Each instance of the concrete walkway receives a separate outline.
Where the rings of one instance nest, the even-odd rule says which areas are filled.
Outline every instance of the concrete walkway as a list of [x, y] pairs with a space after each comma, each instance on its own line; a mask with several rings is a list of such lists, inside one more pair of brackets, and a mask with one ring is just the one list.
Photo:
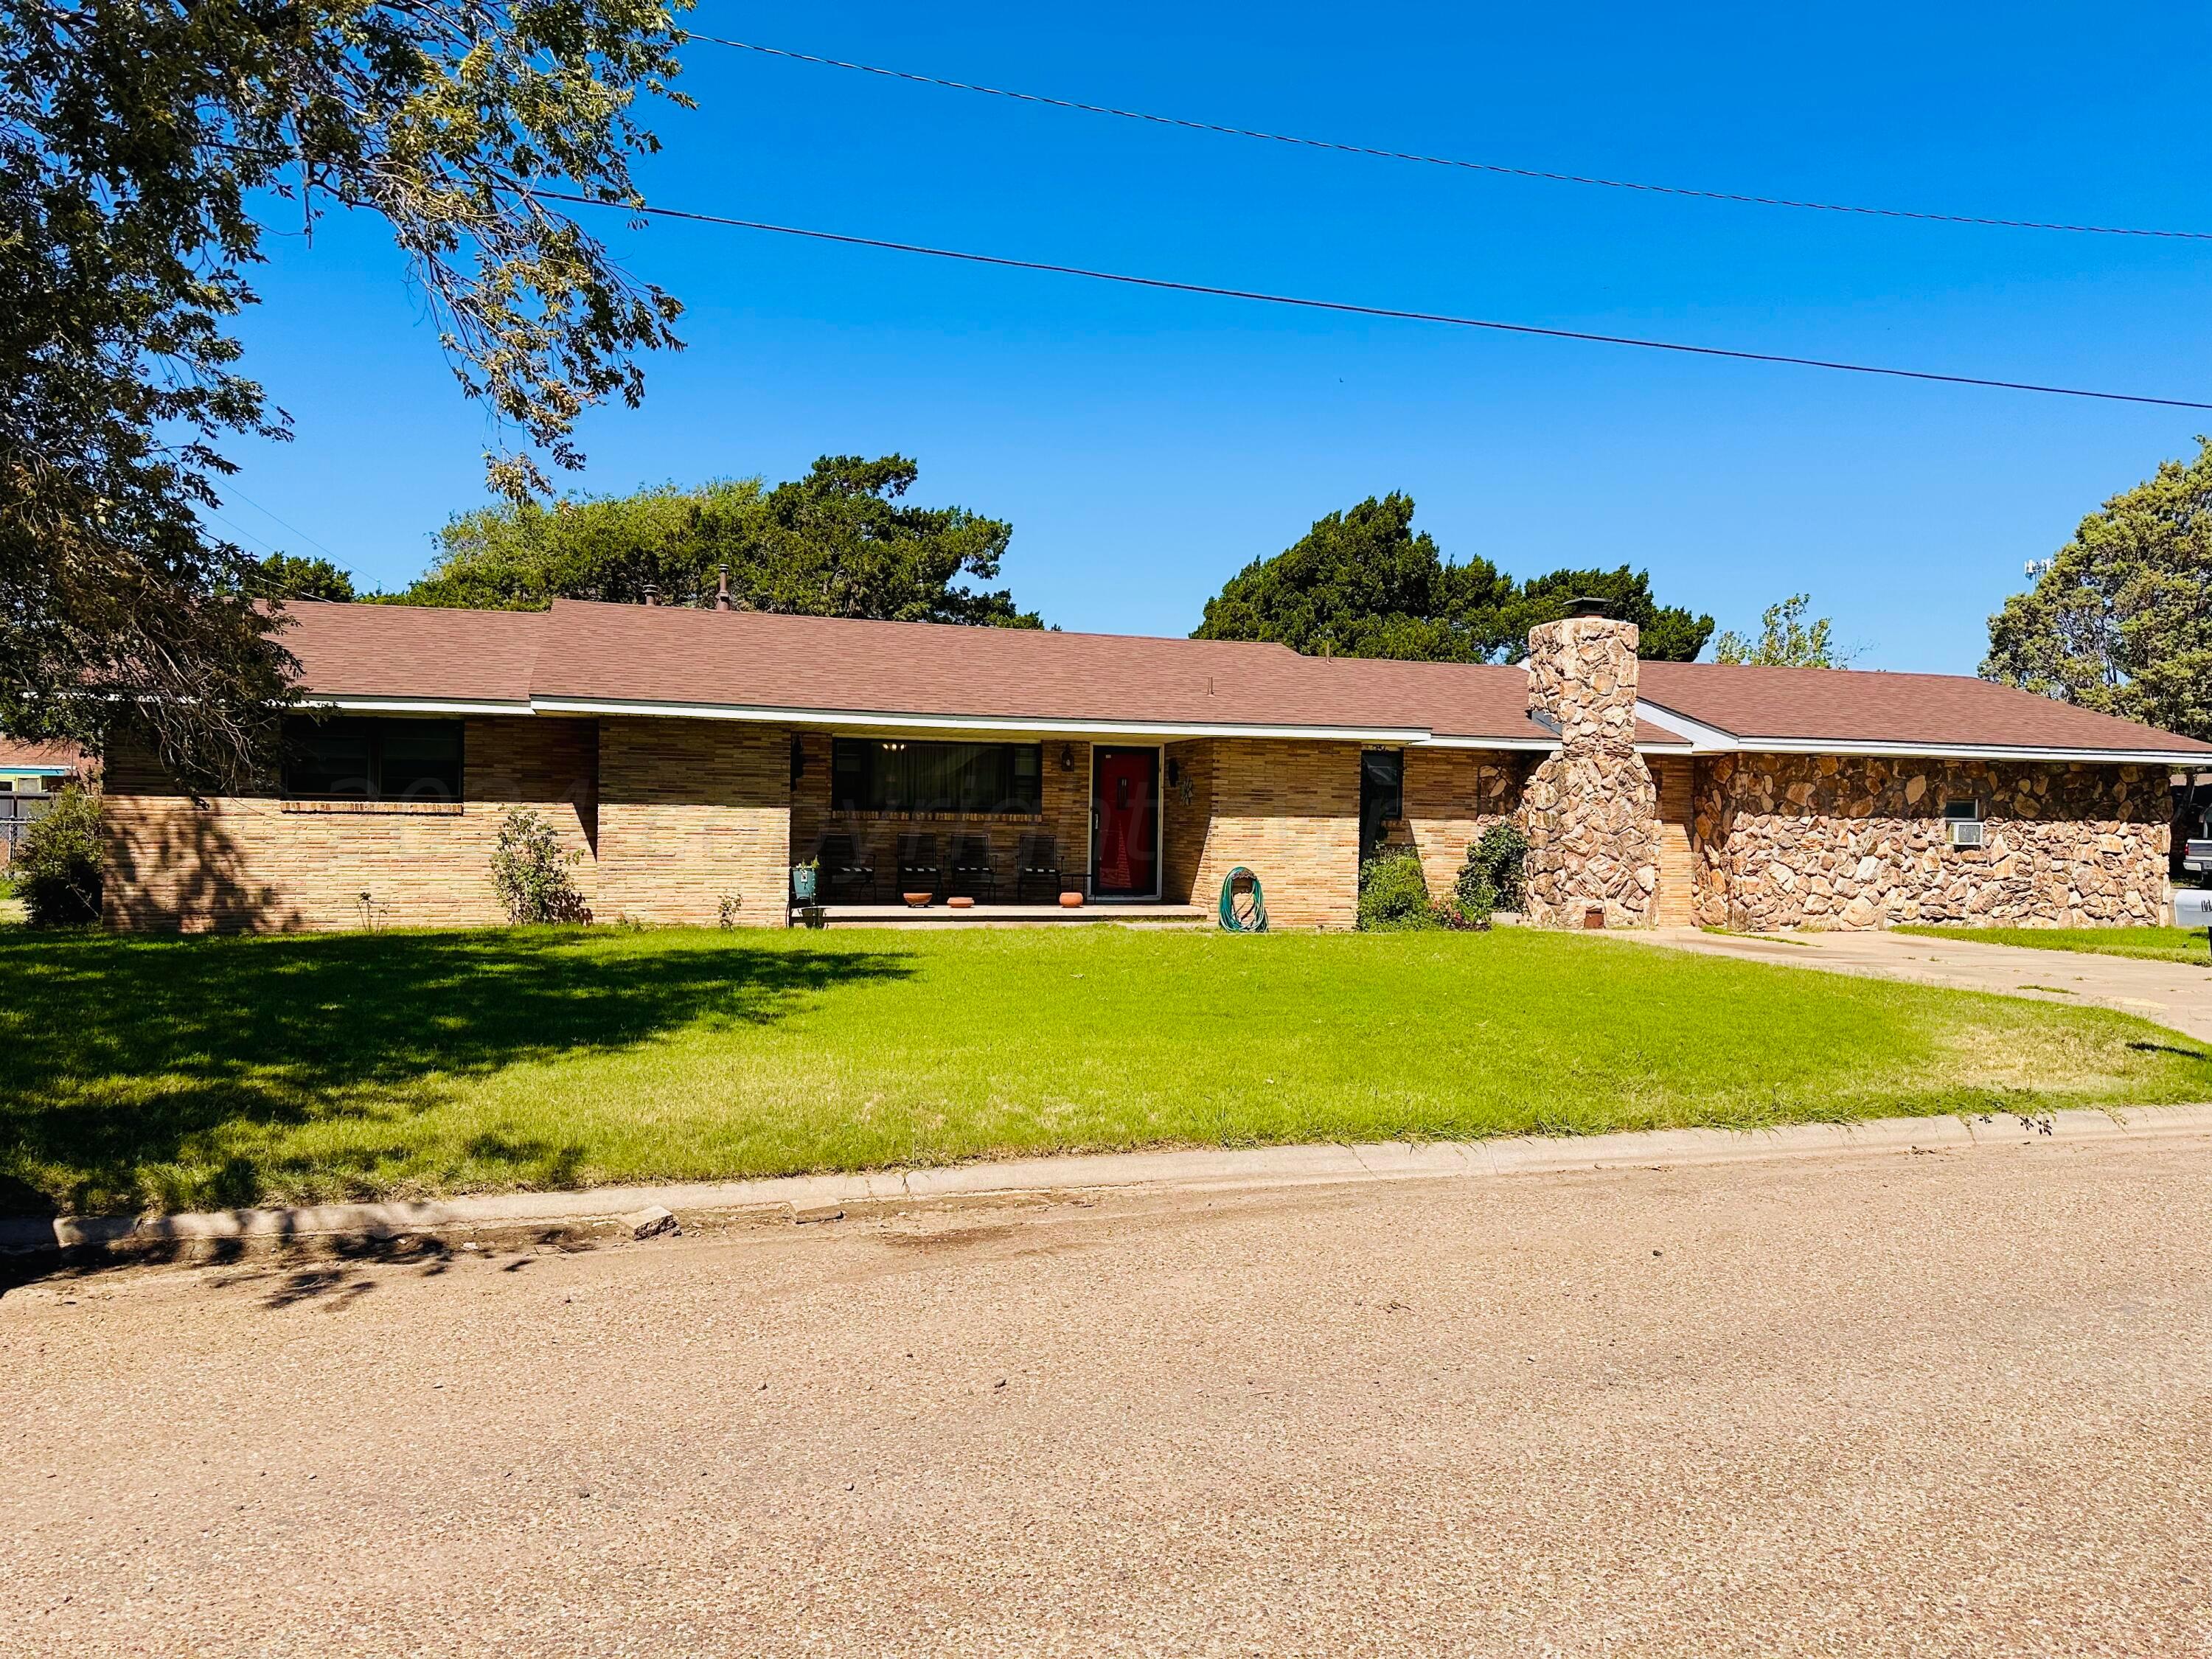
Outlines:
[[1784, 933], [1765, 937], [1707, 933], [1694, 928], [1663, 928], [1613, 936], [1705, 954], [2075, 1004], [2106, 1006], [2148, 1018], [2203, 1041], [2212, 1042], [2212, 959], [2203, 966], [2061, 951], [2044, 951], [1890, 933]]
[[702, 1183], [485, 1194], [417, 1202], [374, 1202], [119, 1218], [0, 1218], [0, 1254], [203, 1255], [298, 1243], [335, 1245], [431, 1235], [512, 1243], [535, 1238], [644, 1236], [672, 1216], [678, 1224], [805, 1223], [1032, 1200], [1079, 1199], [1107, 1193], [1201, 1193], [1746, 1164], [1843, 1156], [1961, 1152], [2057, 1143], [2212, 1138], [2212, 1103], [2057, 1112], [2035, 1121], [2004, 1115], [1881, 1119], [1850, 1124], [1806, 1123], [1756, 1131], [1702, 1128], [1461, 1142], [1334, 1144], [1080, 1155], [981, 1162], [936, 1168]]

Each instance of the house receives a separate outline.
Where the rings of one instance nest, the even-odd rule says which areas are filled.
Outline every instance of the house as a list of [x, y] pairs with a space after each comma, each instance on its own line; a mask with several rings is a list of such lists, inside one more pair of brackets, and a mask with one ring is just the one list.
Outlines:
[[301, 663], [302, 713], [288, 715], [283, 781], [267, 793], [194, 803], [125, 729], [106, 755], [107, 921], [118, 928], [346, 927], [371, 912], [399, 925], [496, 921], [488, 865], [506, 808], [533, 806], [558, 826], [585, 900], [603, 921], [787, 922], [789, 866], [828, 850], [830, 904], [950, 884], [963, 866], [988, 902], [1036, 882], [1085, 894], [1091, 906], [1210, 905], [1233, 866], [1258, 872], [1276, 926], [1349, 927], [1363, 854], [1410, 845], [1440, 893], [1485, 826], [1514, 818], [1528, 834], [1527, 916], [1542, 925], [1873, 927], [1911, 920], [2079, 925], [2156, 921], [2165, 898], [2172, 768], [2212, 764], [2212, 746], [1962, 677], [1638, 662], [1634, 626], [1586, 614], [1534, 629], [1523, 667], [1304, 658], [1279, 645], [994, 629], [564, 601], [535, 614], [297, 603], [284, 641]]
[[15, 848], [33, 823], [49, 808], [53, 793], [88, 767], [87, 757], [75, 744], [19, 741], [0, 735], [0, 870], [12, 863]]
[[53, 792], [87, 767], [87, 758], [81, 749], [70, 744], [23, 742], [0, 736], [0, 794]]

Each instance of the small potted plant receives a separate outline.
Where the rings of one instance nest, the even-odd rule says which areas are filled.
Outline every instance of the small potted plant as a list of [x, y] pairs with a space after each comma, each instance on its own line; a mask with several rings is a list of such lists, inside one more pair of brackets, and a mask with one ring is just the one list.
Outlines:
[[811, 860], [792, 866], [792, 887], [794, 899], [802, 904], [811, 904], [817, 897], [819, 865], [818, 860]]

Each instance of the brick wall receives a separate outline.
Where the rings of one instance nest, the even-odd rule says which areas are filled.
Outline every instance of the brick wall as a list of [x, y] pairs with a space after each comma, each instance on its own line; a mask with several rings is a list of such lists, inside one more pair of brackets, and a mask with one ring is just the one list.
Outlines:
[[573, 874], [587, 902], [595, 905], [598, 867], [592, 855], [598, 730], [592, 721], [511, 716], [465, 721], [463, 803], [286, 803], [272, 797], [225, 797], [198, 806], [164, 774], [144, 744], [125, 730], [110, 744], [102, 816], [106, 846], [105, 921], [121, 929], [346, 928], [364, 924], [363, 892], [380, 925], [449, 927], [503, 921], [490, 886], [489, 860], [506, 808], [526, 805], [542, 811], [579, 858]]
[[1194, 740], [1166, 745], [1163, 761], [1162, 896], [1166, 902], [1210, 906], [1218, 902], [1219, 877], [1217, 873], [1211, 887], [1201, 887], [1199, 879], [1205, 856], [1214, 805], [1214, 743], [1211, 740]]
[[[2169, 833], [2170, 787], [2163, 769], [2094, 764], [1917, 761], [1747, 754], [1718, 756], [1696, 763], [1693, 831], [1698, 921], [1741, 928], [1880, 927], [1904, 921], [2074, 926], [2158, 921], [2162, 906]], [[1949, 847], [1942, 818], [1944, 800], [1966, 799], [1982, 804], [1986, 845], [1978, 849]]]
[[1357, 918], [1360, 746], [1352, 744], [1236, 738], [1212, 740], [1207, 771], [1212, 810], [1201, 847], [1192, 859], [1189, 827], [1178, 830], [1177, 865], [1190, 860], [1194, 899], [1202, 904], [1212, 902], [1227, 872], [1241, 863], [1261, 877], [1271, 923], [1276, 927], [1349, 928]]
[[749, 926], [784, 926], [787, 921], [791, 836], [789, 732], [732, 722], [669, 718], [610, 718], [600, 724], [599, 753], [597, 919], [704, 925], [716, 923], [724, 895], [737, 897], [736, 921]]
[[1442, 901], [1452, 892], [1471, 844], [1495, 823], [1512, 820], [1519, 810], [1521, 779], [1528, 764], [1514, 752], [1419, 747], [1404, 750], [1403, 793], [1406, 815], [1402, 830], [1391, 832], [1389, 843], [1410, 845], [1419, 856], [1431, 898]]
[[[791, 804], [791, 863], [817, 856], [825, 834], [848, 836], [863, 861], [874, 863], [883, 902], [896, 902], [897, 844], [904, 834], [928, 834], [937, 836], [939, 860], [949, 866], [962, 840], [973, 836], [984, 839], [1003, 902], [1013, 902], [1019, 852], [1024, 839], [1039, 834], [1055, 837], [1065, 888], [1081, 891], [1090, 863], [1091, 744], [1081, 741], [1046, 740], [1043, 744], [1040, 815], [1036, 816], [840, 812], [832, 808], [832, 736], [812, 731], [799, 737], [805, 766]], [[1053, 895], [1034, 884], [1023, 895], [1026, 902], [1051, 902]], [[866, 902], [862, 893], [839, 891], [838, 902]]]
[[1648, 762], [1658, 793], [1659, 882], [1655, 921], [1659, 927], [1682, 927], [1697, 924], [1697, 863], [1692, 846], [1693, 763], [1689, 757], [1653, 757]]

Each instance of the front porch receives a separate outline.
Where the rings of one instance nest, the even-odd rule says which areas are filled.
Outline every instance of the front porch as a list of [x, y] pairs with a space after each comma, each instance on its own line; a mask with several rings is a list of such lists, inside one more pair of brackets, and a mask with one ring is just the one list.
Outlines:
[[[822, 927], [921, 928], [940, 930], [968, 927], [1048, 927], [1108, 924], [1144, 928], [1200, 929], [1212, 924], [1215, 913], [1206, 906], [1164, 901], [1093, 901], [1075, 908], [1059, 904], [978, 902], [970, 907], [955, 908], [941, 898], [923, 908], [900, 903], [840, 902], [818, 906]], [[807, 907], [793, 904], [789, 921], [793, 927], [810, 925]]]

